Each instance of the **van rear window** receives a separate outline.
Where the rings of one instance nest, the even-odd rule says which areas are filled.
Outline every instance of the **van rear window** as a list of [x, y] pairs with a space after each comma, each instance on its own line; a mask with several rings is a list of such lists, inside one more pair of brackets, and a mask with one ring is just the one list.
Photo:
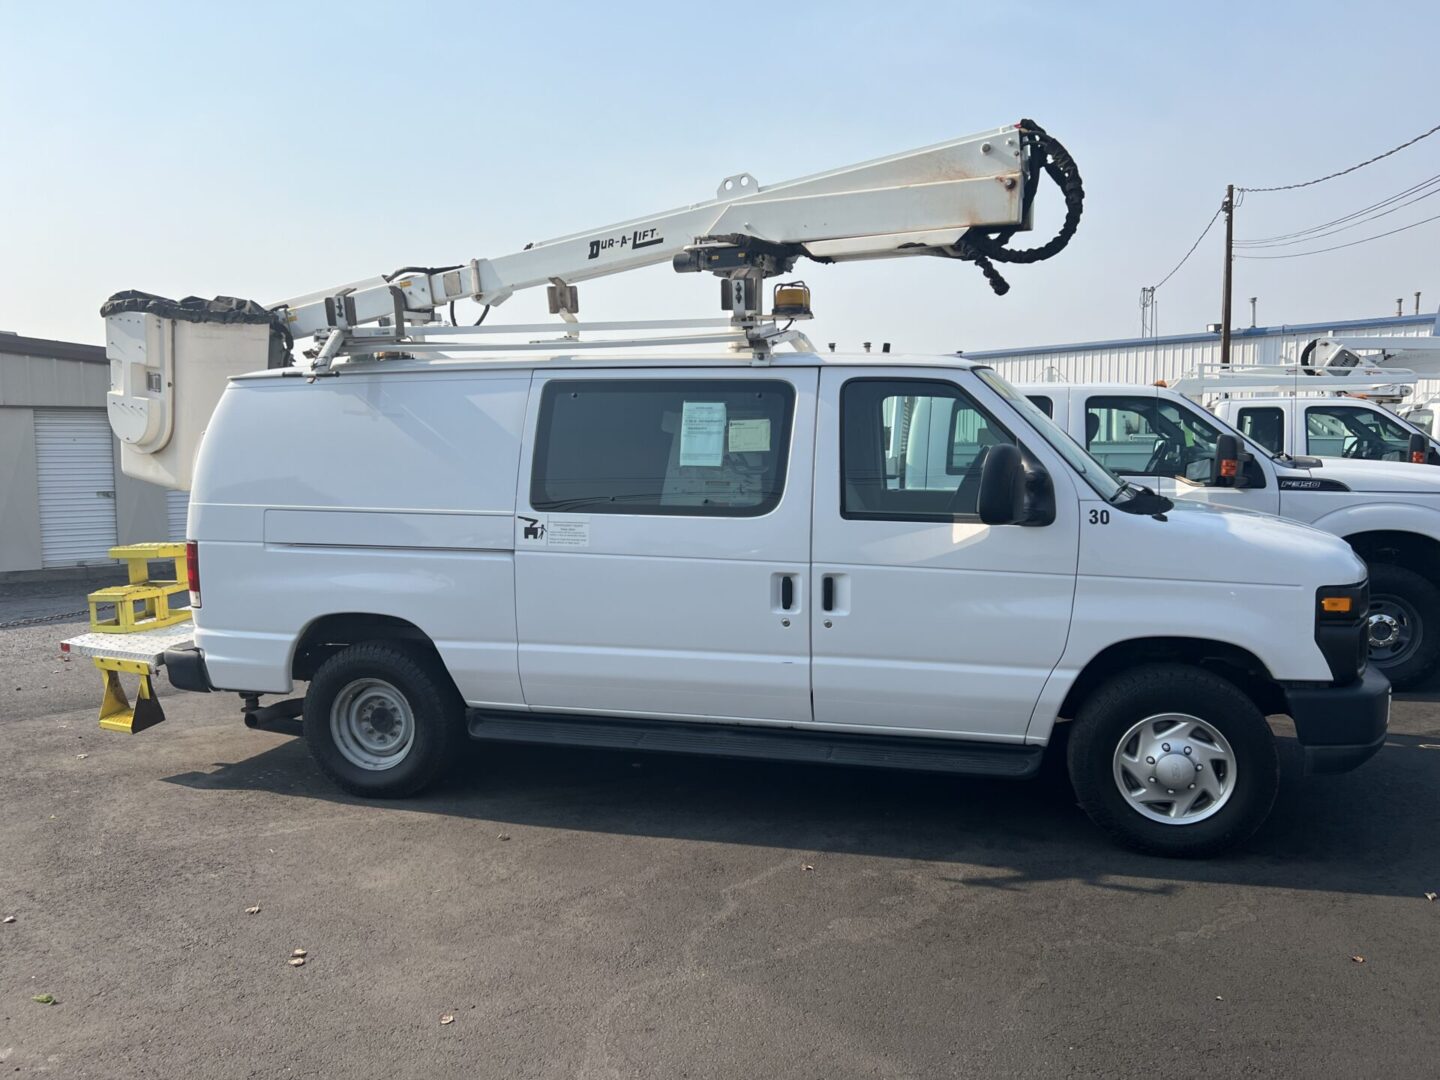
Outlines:
[[535, 510], [644, 515], [757, 516], [773, 510], [782, 497], [794, 407], [794, 389], [789, 382], [770, 379], [730, 380], [626, 380], [560, 380], [547, 382], [542, 394], [532, 470], [530, 504]]

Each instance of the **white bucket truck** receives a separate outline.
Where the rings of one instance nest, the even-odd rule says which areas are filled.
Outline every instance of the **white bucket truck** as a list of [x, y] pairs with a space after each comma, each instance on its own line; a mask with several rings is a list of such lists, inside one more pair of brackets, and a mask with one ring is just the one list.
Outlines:
[[[176, 687], [242, 693], [252, 722], [303, 707], [303, 733], [320, 768], [347, 791], [380, 798], [418, 793], [443, 770], [460, 738], [663, 750], [1021, 778], [1035, 775], [1062, 722], [1071, 726], [1067, 766], [1085, 810], [1123, 843], [1164, 855], [1209, 854], [1245, 837], [1265, 820], [1277, 792], [1277, 749], [1265, 716], [1289, 713], [1313, 772], [1351, 770], [1374, 754], [1386, 736], [1390, 684], [1366, 659], [1366, 567], [1347, 544], [1316, 529], [1217, 507], [1136, 495], [993, 371], [956, 358], [822, 356], [777, 320], [808, 316], [808, 289], [782, 284], [765, 313], [760, 283], [808, 253], [829, 260], [924, 253], [969, 258], [994, 246], [966, 246], [967, 229], [1022, 227], [1042, 164], [1079, 210], [1069, 156], [1028, 124], [733, 197], [675, 213], [734, 225], [724, 237], [662, 215], [466, 266], [415, 271], [272, 307], [275, 330], [317, 334], [312, 362], [231, 377], [194, 448], [171, 444], [161, 471], [192, 488], [189, 533], [195, 638], [164, 656]], [[210, 362], [265, 368], [268, 340], [246, 318], [176, 335], [178, 314], [132, 297], [109, 309], [121, 415], [166, 412], [166, 369], [179, 387]], [[683, 336], [676, 322], [648, 324], [649, 343], [605, 337], [637, 328], [576, 322], [572, 279], [641, 247], [684, 268], [717, 271], [731, 315]], [[518, 328], [523, 337], [560, 329], [549, 341], [489, 346], [499, 328], [435, 326], [435, 309], [462, 295], [493, 304], [521, 282], [545, 284], [563, 322]], [[259, 706], [259, 695], [287, 695], [308, 682], [302, 704]], [[145, 472], [147, 449], [130, 444], [124, 467]]]

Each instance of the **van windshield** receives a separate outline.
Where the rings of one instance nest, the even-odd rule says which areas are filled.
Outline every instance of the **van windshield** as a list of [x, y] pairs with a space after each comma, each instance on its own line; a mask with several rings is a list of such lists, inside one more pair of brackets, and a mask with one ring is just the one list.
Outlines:
[[1042, 410], [993, 369], [980, 368], [975, 371], [978, 378], [1003, 398], [1021, 415], [1050, 446], [1108, 502], [1113, 501], [1128, 485], [1093, 457]]

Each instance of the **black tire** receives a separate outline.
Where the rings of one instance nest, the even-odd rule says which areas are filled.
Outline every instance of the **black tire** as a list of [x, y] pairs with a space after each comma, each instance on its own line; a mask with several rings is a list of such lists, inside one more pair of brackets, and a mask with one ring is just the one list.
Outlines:
[[[1275, 740], [1264, 716], [1248, 696], [1226, 679], [1207, 671], [1183, 664], [1155, 663], [1128, 670], [1103, 684], [1085, 700], [1072, 727], [1068, 756], [1070, 776], [1078, 801], [1093, 821], [1123, 845], [1150, 854], [1173, 857], [1202, 857], [1227, 849], [1252, 835], [1268, 817], [1279, 787], [1279, 763]], [[1149, 717], [1171, 712], [1187, 714], [1216, 729], [1230, 745], [1234, 759], [1234, 782], [1219, 809], [1201, 820], [1183, 824], [1152, 821], [1122, 792], [1114, 772], [1117, 746], [1133, 726]]]
[[[345, 792], [371, 798], [400, 798], [416, 794], [437, 779], [452, 759], [464, 719], [464, 703], [435, 654], [411, 643], [375, 641], [348, 646], [322, 663], [311, 680], [304, 702], [304, 734], [311, 753], [321, 770]], [[412, 735], [391, 753], [397, 763], [368, 768], [354, 762], [337, 740], [337, 726], [332, 723], [332, 711], [342, 694], [353, 694], [353, 688], [377, 680], [396, 691], [409, 712]], [[381, 701], [382, 717], [394, 728], [397, 714]]]
[[1410, 689], [1427, 680], [1440, 666], [1440, 589], [1427, 578], [1408, 568], [1390, 563], [1375, 563], [1369, 569], [1372, 610], [1377, 601], [1394, 603], [1406, 610], [1414, 624], [1409, 631], [1418, 637], [1413, 647], [1390, 660], [1372, 655], [1372, 662], [1383, 671], [1397, 690]]

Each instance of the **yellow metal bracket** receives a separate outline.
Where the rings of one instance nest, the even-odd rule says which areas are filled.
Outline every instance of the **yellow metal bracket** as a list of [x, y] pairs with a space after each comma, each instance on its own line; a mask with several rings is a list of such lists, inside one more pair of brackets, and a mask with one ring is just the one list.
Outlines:
[[[137, 733], [165, 721], [164, 713], [154, 694], [152, 682], [153, 670], [148, 662], [96, 656], [93, 661], [97, 669], [101, 671], [104, 682], [103, 696], [99, 714], [99, 726], [103, 729], [125, 733]], [[132, 707], [119, 678], [121, 672], [140, 676], [135, 703]]]

